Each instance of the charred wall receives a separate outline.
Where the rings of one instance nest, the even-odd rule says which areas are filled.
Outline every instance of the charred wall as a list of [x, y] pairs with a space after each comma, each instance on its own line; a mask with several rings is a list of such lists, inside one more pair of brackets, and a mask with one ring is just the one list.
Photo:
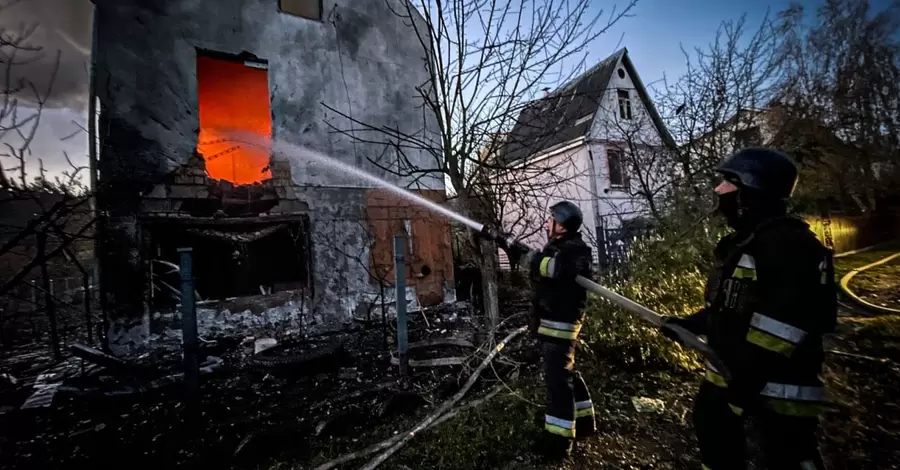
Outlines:
[[[301, 218], [308, 223], [310, 287], [302, 294], [303, 306], [280, 311], [291, 319], [309, 310], [309, 323], [338, 324], [347, 320], [372, 293], [370, 225], [367, 216], [367, 185], [334, 172], [317, 172], [295, 160], [271, 161], [261, 181], [243, 185], [209, 178], [205, 153], [199, 151], [201, 127], [197, 62], [201, 56], [223, 57], [265, 68], [268, 82], [271, 138], [296, 143], [333, 156], [400, 184], [411, 183], [392, 176], [367, 160], [372, 156], [385, 156], [385, 145], [363, 141], [334, 129], [351, 129], [350, 121], [327, 109], [331, 107], [360, 121], [429, 139], [436, 126], [417, 98], [415, 88], [427, 82], [422, 49], [408, 20], [394, 14], [405, 9], [400, 0], [379, 1], [351, 0], [338, 4], [322, 2], [321, 20], [312, 20], [280, 12], [279, 0], [97, 0], [97, 95], [100, 102], [100, 203], [105, 215], [101, 253], [102, 281], [106, 287], [111, 315], [126, 328], [138, 328], [138, 337], [153, 335], [154, 309], [148, 282], [153, 257], [168, 246], [152, 228], [161, 218], [190, 219], [188, 225], [211, 220], [210, 233], [229, 233], [218, 224], [244, 224], [243, 236], [257, 236], [258, 225], [278, 219], [296, 225]], [[422, 167], [434, 167], [433, 155], [410, 153], [406, 156]], [[442, 180], [419, 180], [419, 187], [442, 190]]]

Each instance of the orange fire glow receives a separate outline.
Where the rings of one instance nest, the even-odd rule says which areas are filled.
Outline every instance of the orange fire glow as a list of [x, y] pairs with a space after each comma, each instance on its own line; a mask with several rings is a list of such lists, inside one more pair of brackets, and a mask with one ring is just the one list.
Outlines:
[[254, 138], [254, 145], [242, 144], [229, 139], [229, 132], [248, 133], [253, 136], [260, 136], [264, 142], [271, 142], [271, 120], [267, 71], [246, 66], [241, 62], [198, 56], [197, 65], [200, 128], [198, 150], [206, 162], [206, 168], [210, 177], [229, 181], [236, 184], [246, 184], [263, 181], [272, 177], [268, 168], [270, 157], [269, 149], [260, 147]]

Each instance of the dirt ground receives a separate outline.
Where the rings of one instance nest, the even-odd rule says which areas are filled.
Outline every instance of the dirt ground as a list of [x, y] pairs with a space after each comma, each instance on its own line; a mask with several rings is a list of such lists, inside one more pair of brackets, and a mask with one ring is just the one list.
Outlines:
[[[379, 333], [353, 336], [348, 351], [336, 373], [290, 373], [228, 366], [206, 379], [198, 407], [185, 407], [178, 388], [114, 398], [71, 398], [55, 404], [49, 409], [30, 412], [12, 410], [13, 397], [5, 393], [0, 416], [0, 468], [189, 468], [306, 469], [407, 430], [457, 390], [477, 361], [463, 367], [418, 369], [413, 379], [398, 383], [388, 355], [379, 352], [384, 342]], [[499, 386], [502, 391], [491, 400], [417, 436], [380, 468], [389, 469], [589, 469], [691, 469], [700, 467], [690, 421], [691, 398], [700, 379], [700, 371], [682, 372], [628, 365], [613, 353], [600, 357], [579, 348], [579, 367], [592, 390], [601, 434], [580, 443], [572, 459], [562, 466], [541, 465], [529, 451], [530, 442], [540, 432], [534, 418], [540, 414], [543, 395], [538, 376], [538, 364], [531, 341], [521, 340], [508, 347], [494, 369], [488, 368], [463, 403]], [[836, 405], [823, 419], [822, 450], [831, 469], [900, 468], [900, 317], [871, 317], [843, 310], [839, 332], [828, 342], [831, 350], [825, 376]], [[637, 412], [632, 397], [656, 398], [660, 404], [653, 410]], [[338, 468], [360, 468], [365, 457]]]
[[[691, 400], [700, 379], [700, 373], [675, 373], [659, 370], [636, 370], [628, 368], [612, 357], [595, 358], [582, 355], [581, 368], [593, 392], [601, 434], [580, 443], [572, 458], [563, 465], [542, 465], [528, 450], [529, 443], [539, 432], [533, 416], [539, 413], [542, 393], [533, 370], [511, 387], [518, 393], [507, 393], [436, 430], [429, 430], [389, 461], [385, 468], [459, 468], [535, 470], [600, 468], [617, 469], [699, 469], [699, 460], [690, 422]], [[843, 310], [839, 330], [829, 341], [830, 352], [825, 374], [835, 406], [824, 416], [820, 441], [826, 464], [833, 469], [869, 469], [900, 468], [900, 366], [900, 318], [873, 318]], [[343, 452], [364, 448], [373, 439], [350, 443], [338, 440], [314, 460], [318, 464]], [[659, 411], [637, 412], [631, 397], [658, 398], [663, 406]], [[409, 422], [383, 425], [396, 431]], [[285, 464], [276, 468], [307, 468]], [[379, 431], [378, 435], [388, 435], [393, 431]], [[359, 468], [360, 463], [342, 468]]]
[[858, 274], [851, 279], [848, 286], [854, 293], [872, 304], [890, 308], [900, 310], [900, 256], [884, 264], [876, 266]]

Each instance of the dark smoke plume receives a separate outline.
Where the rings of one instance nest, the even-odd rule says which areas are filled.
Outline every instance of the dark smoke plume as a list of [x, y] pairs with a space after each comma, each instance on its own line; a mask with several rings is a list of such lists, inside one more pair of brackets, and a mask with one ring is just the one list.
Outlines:
[[[40, 94], [44, 95], [56, 65], [56, 58], [59, 53], [59, 64], [51, 95], [45, 105], [51, 107], [63, 107], [81, 110], [86, 107], [91, 41], [91, 2], [87, 0], [0, 0], [0, 7], [7, 6], [0, 11], [0, 33], [7, 38], [35, 28], [27, 41], [28, 45], [42, 48], [37, 52], [21, 51], [16, 58], [16, 64], [12, 68], [14, 79], [24, 78], [34, 84]], [[35, 97], [33, 91], [26, 89], [18, 93], [18, 98], [25, 102], [34, 101]], [[0, 54], [0, 69], [5, 71], [7, 56]], [[11, 51], [7, 47], [2, 51], [7, 54]]]

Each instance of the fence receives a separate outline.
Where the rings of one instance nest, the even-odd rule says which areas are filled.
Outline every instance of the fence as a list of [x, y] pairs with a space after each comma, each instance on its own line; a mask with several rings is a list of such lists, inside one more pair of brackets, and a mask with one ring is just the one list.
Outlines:
[[84, 342], [99, 337], [99, 331], [93, 331], [95, 326], [100, 326], [98, 298], [93, 279], [88, 279], [87, 288], [83, 277], [58, 277], [49, 279], [49, 288], [45, 289], [41, 280], [33, 279], [19, 284], [0, 299], [0, 346], [9, 348], [31, 343], [47, 349], [47, 351], [62, 350], [74, 342]]
[[825, 245], [833, 248], [836, 254], [856, 250], [895, 239], [900, 235], [900, 212], [894, 211], [886, 211], [878, 214], [862, 216], [831, 215], [819, 216], [804, 216], [805, 220], [810, 224], [810, 228]]

